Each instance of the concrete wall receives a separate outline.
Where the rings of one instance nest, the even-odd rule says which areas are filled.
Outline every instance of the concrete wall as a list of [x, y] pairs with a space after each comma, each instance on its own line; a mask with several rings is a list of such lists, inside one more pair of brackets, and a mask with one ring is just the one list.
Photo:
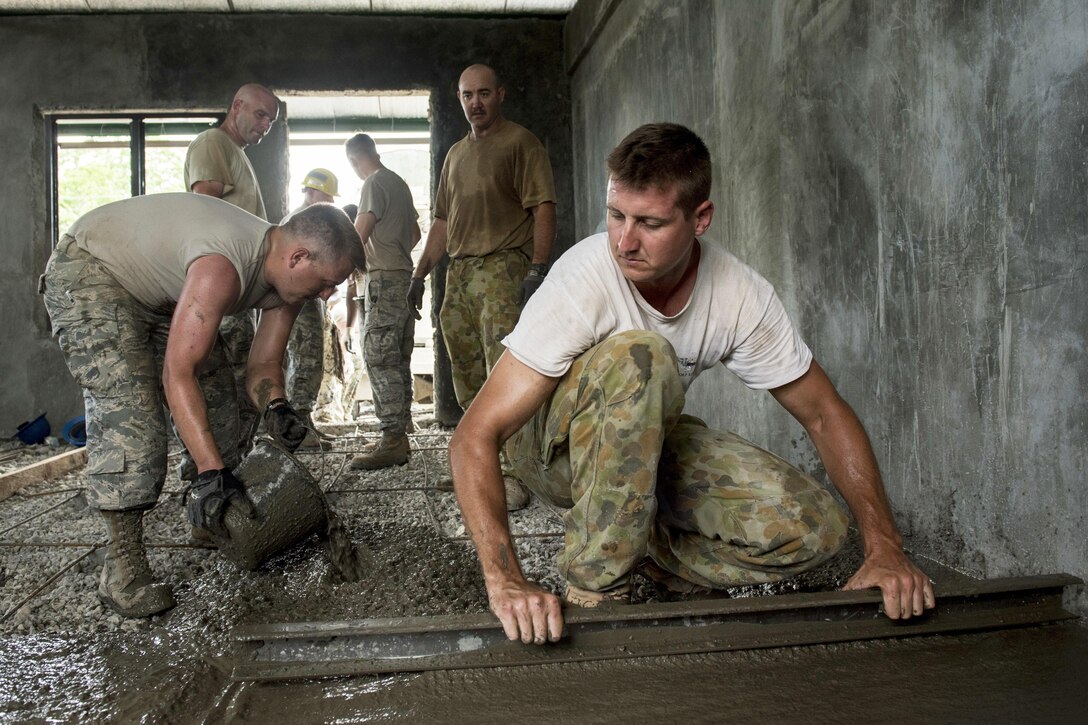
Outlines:
[[[79, 394], [48, 331], [48, 322], [35, 288], [51, 248], [47, 222], [47, 155], [42, 111], [86, 111], [225, 109], [235, 89], [244, 82], [259, 81], [278, 91], [369, 91], [423, 89], [432, 92], [432, 145], [438, 170], [449, 146], [467, 132], [467, 125], [455, 95], [460, 69], [473, 62], [489, 62], [501, 71], [507, 86], [506, 115], [533, 130], [549, 150], [558, 187], [560, 212], [558, 244], [563, 248], [570, 245], [573, 233], [568, 79], [562, 65], [561, 19], [435, 18], [304, 15], [185, 15], [4, 17], [0, 22], [0, 139], [5, 173], [0, 176], [0, 248], [6, 261], [0, 268], [0, 305], [6, 327], [0, 361], [0, 434], [11, 435], [19, 422], [46, 410], [55, 427], [83, 411]], [[271, 215], [283, 212], [286, 167], [274, 153], [275, 135], [253, 150], [257, 170], [273, 174], [265, 182]]]
[[[710, 234], [773, 281], [816, 355], [868, 427], [900, 525], [920, 551], [985, 576], [1064, 571], [1088, 578], [1088, 489], [1085, 485], [1088, 306], [1084, 269], [1088, 255], [1085, 154], [1088, 100], [1088, 6], [1080, 2], [812, 1], [582, 0], [567, 21], [566, 54], [572, 80], [577, 233], [590, 234], [603, 224], [604, 157], [623, 135], [641, 123], [666, 119], [687, 124], [703, 136], [714, 154], [716, 217]], [[733, 429], [817, 473], [820, 466], [801, 430], [766, 394], [747, 391], [724, 371], [697, 380], [688, 407], [714, 424]]]

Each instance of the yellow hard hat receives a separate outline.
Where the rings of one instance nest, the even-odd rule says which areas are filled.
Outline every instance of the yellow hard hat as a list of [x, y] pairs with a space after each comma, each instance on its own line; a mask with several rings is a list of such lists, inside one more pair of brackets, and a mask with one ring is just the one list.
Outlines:
[[332, 172], [327, 169], [321, 168], [314, 168], [307, 174], [302, 183], [303, 188], [311, 188], [328, 194], [334, 196], [338, 196], [338, 181], [336, 176]]

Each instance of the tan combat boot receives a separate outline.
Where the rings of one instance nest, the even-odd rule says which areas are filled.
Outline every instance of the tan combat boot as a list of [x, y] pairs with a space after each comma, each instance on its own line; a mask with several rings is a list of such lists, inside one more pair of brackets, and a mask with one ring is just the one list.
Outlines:
[[604, 605], [625, 605], [631, 603], [632, 583], [628, 581], [615, 588], [603, 592], [599, 592], [583, 589], [569, 583], [566, 584], [566, 590], [562, 599], [569, 604], [584, 608], [594, 608]]
[[359, 470], [371, 470], [383, 468], [395, 465], [402, 465], [407, 462], [410, 449], [409, 439], [406, 433], [392, 434], [384, 433], [376, 446], [355, 456], [351, 463], [351, 468]]
[[686, 580], [665, 570], [651, 558], [647, 557], [636, 568], [637, 573], [650, 580], [654, 587], [658, 599], [665, 602], [711, 599], [729, 598], [729, 592], [722, 590], [715, 590]]
[[519, 480], [513, 476], [504, 473], [503, 477], [506, 499], [506, 507], [507, 511], [516, 511], [525, 508], [529, 503], [531, 495], [527, 487]]
[[106, 522], [109, 539], [104, 564], [99, 581], [98, 596], [106, 604], [125, 617], [146, 617], [166, 610], [176, 605], [169, 585], [156, 581], [149, 566], [143, 541], [143, 511], [101, 511]]

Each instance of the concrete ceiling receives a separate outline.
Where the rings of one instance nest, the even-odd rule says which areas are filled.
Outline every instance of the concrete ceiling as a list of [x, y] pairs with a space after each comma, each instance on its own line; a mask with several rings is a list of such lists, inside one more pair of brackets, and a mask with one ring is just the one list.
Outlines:
[[577, 0], [0, 0], [0, 14], [104, 13], [183, 12], [232, 13], [346, 13], [432, 15], [436, 14], [515, 15], [567, 14]]

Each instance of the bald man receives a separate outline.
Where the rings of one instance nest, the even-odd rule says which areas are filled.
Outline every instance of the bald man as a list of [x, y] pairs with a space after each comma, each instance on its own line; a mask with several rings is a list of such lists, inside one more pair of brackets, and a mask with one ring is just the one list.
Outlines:
[[[184, 172], [185, 190], [222, 199], [264, 220], [268, 217], [254, 169], [244, 151], [245, 146], [258, 144], [267, 134], [278, 117], [279, 99], [267, 88], [258, 84], [246, 84], [239, 88], [233, 98], [226, 117], [220, 126], [200, 133], [188, 147]], [[220, 330], [224, 341], [226, 356], [234, 370], [240, 422], [238, 447], [241, 452], [247, 451], [258, 422], [257, 410], [249, 405], [245, 389], [245, 364], [253, 341], [254, 321], [249, 311], [224, 317]], [[179, 476], [189, 481], [196, 473], [190, 458], [183, 455], [179, 467]]]
[[233, 99], [226, 118], [219, 127], [200, 133], [188, 147], [184, 176], [187, 190], [220, 198], [263, 219], [267, 219], [267, 214], [255, 172], [243, 149], [247, 146], [259, 144], [278, 117], [279, 101], [271, 91], [259, 84], [247, 84], [238, 89]]
[[[462, 409], [467, 410], [502, 351], [501, 340], [515, 328], [521, 306], [544, 280], [556, 230], [555, 191], [549, 158], [541, 142], [528, 130], [502, 116], [501, 108], [506, 90], [492, 67], [476, 64], [465, 69], [459, 79], [458, 96], [471, 130], [451, 148], [445, 159], [434, 205], [434, 219], [411, 283], [408, 300], [418, 310], [422, 305], [425, 278], [447, 252], [450, 257], [444, 298], [440, 314], [443, 336], [451, 360], [453, 389]], [[528, 493], [515, 477], [506, 475], [507, 505], [510, 511], [527, 505]]]

